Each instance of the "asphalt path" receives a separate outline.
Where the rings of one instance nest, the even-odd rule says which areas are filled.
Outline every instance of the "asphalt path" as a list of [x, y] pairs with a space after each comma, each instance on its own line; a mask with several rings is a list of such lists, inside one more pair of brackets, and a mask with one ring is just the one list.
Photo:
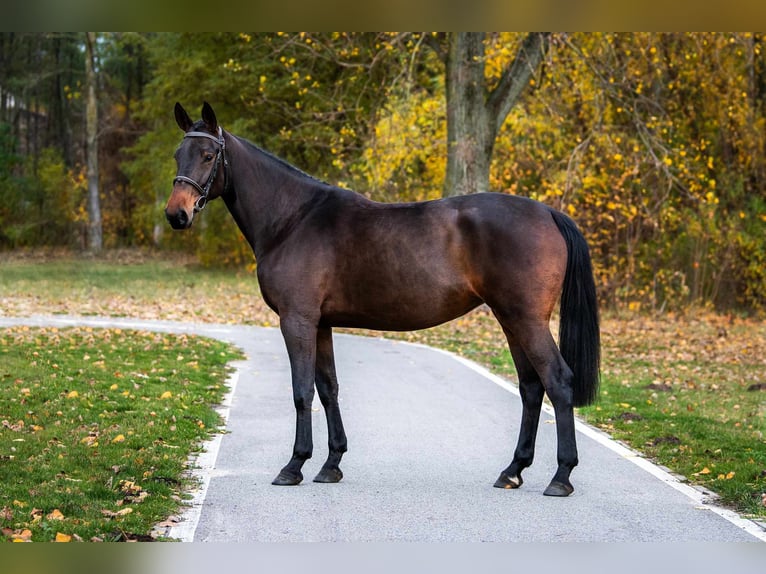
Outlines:
[[286, 351], [279, 330], [255, 327], [117, 319], [62, 317], [0, 318], [0, 326], [27, 325], [116, 327], [199, 334], [231, 342], [244, 350], [247, 360], [237, 363], [231, 390], [222, 409], [228, 431], [211, 441], [195, 463], [200, 485], [183, 519], [167, 528], [168, 535], [187, 541], [264, 542], [290, 541], [543, 542], [766, 542], [763, 527], [715, 505], [708, 495], [683, 483], [595, 429], [577, 422], [580, 465], [571, 474], [575, 493], [566, 499], [543, 497], [542, 493], [556, 469], [555, 423], [549, 410], [541, 417], [535, 464], [524, 472], [524, 485], [518, 490], [502, 490], [491, 487], [498, 474], [510, 462], [519, 426], [521, 404], [513, 385], [458, 357], [429, 347], [382, 339], [335, 335], [335, 353], [340, 386], [340, 403], [350, 447], [341, 464], [345, 477], [339, 484], [315, 484], [311, 480], [327, 457], [326, 421], [317, 400], [314, 410], [314, 457], [304, 465], [305, 482], [297, 487], [273, 487], [270, 482], [290, 457], [295, 423]]

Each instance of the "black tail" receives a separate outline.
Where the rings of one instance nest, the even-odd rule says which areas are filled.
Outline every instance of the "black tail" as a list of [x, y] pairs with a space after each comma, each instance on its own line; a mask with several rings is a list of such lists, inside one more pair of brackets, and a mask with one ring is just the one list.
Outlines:
[[595, 285], [588, 245], [573, 220], [560, 212], [551, 210], [554, 220], [567, 243], [568, 257], [560, 308], [559, 347], [563, 358], [574, 374], [573, 383], [573, 406], [583, 406], [593, 403], [597, 398], [600, 379], [600, 339], [599, 316]]

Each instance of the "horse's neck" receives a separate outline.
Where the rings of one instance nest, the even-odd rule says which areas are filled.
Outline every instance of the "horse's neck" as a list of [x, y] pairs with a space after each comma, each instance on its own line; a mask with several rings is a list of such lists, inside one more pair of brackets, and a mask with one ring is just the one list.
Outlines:
[[277, 243], [288, 228], [294, 225], [307, 208], [316, 198], [318, 192], [317, 185], [309, 179], [292, 172], [276, 159], [258, 149], [240, 141], [231, 156], [233, 193], [224, 196], [225, 203], [237, 224], [253, 250], [257, 259]]

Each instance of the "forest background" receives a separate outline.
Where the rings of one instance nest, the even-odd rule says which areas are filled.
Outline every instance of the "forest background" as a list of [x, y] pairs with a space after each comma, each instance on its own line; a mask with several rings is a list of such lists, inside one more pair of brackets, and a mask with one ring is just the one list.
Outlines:
[[[54, 246], [86, 251], [92, 244], [88, 191], [88, 150], [97, 147], [97, 179], [104, 248], [147, 247], [172, 251], [192, 251], [203, 265], [254, 266], [253, 256], [220, 202], [214, 202], [191, 234], [173, 234], [164, 221], [163, 209], [176, 170], [172, 155], [181, 135], [173, 119], [172, 106], [178, 100], [191, 111], [209, 100], [226, 130], [246, 138], [316, 176], [384, 202], [432, 199], [444, 196], [448, 144], [445, 51], [450, 40], [447, 34], [413, 33], [346, 34], [270, 33], [1, 33], [0, 42], [0, 250]], [[551, 35], [543, 59], [495, 137], [490, 166], [490, 189], [533, 197], [568, 213], [579, 223], [591, 246], [601, 301], [608, 307], [664, 311], [702, 303], [719, 309], [761, 313], [766, 311], [766, 60], [763, 35], [744, 33], [579, 33]], [[497, 32], [484, 37], [481, 61], [487, 91], [496, 88], [527, 35]], [[88, 105], [88, 87], [93, 86], [97, 102], [97, 124]]]

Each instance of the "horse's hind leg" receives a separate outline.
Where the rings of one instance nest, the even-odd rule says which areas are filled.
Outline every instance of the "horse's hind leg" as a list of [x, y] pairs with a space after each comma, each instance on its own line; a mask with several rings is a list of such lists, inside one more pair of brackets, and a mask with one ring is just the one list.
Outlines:
[[[569, 479], [572, 470], [578, 463], [573, 409], [572, 372], [563, 359], [554, 341], [546, 322], [535, 320], [517, 322], [513, 327], [513, 335], [539, 377], [555, 411], [557, 435], [557, 454], [558, 468], [551, 482], [543, 493], [549, 496], [568, 496], [574, 489]], [[510, 325], [501, 320], [502, 326]]]
[[341, 417], [338, 401], [338, 385], [335, 367], [332, 337], [332, 333], [330, 327], [320, 327], [318, 332], [317, 343], [316, 374], [316, 385], [319, 396], [325, 411], [328, 428], [328, 437], [329, 455], [321, 470], [314, 479], [314, 482], [327, 483], [334, 483], [340, 481], [343, 475], [339, 467], [340, 460], [347, 449], [347, 441]]
[[501, 473], [494, 485], [498, 488], [517, 488], [524, 483], [520, 473], [532, 464], [534, 456], [535, 445], [540, 413], [544, 394], [544, 388], [537, 373], [524, 352], [515, 342], [510, 334], [506, 331], [509, 345], [519, 378], [519, 387], [523, 409], [518, 441], [511, 464]]

